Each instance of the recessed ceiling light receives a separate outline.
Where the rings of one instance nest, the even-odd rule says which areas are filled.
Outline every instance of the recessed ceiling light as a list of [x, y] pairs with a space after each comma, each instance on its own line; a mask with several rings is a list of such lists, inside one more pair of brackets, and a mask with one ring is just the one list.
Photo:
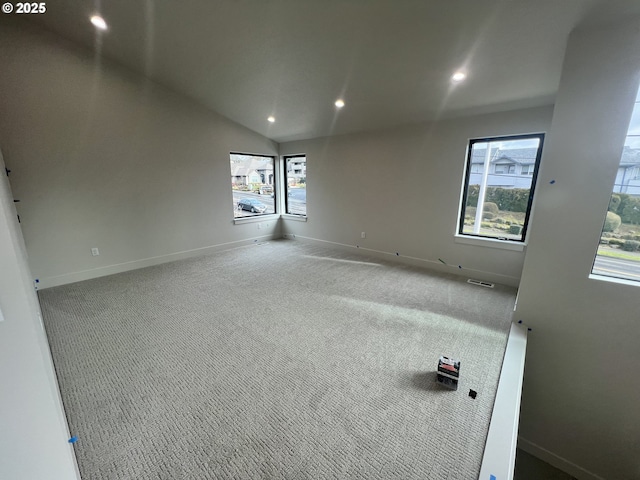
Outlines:
[[267, 120], [271, 123], [274, 123], [275, 121], [275, 117], [273, 116], [269, 116]]
[[95, 15], [90, 18], [91, 23], [97, 28], [101, 30], [105, 30], [108, 28], [106, 23], [104, 19], [100, 16], [99, 15]]
[[336, 99], [335, 105], [337, 108], [341, 108], [344, 107], [345, 104], [343, 100], [342, 99], [338, 99], [337, 101]]
[[464, 72], [458, 71], [452, 75], [451, 80], [454, 82], [459, 82], [463, 81], [466, 77], [466, 75]]

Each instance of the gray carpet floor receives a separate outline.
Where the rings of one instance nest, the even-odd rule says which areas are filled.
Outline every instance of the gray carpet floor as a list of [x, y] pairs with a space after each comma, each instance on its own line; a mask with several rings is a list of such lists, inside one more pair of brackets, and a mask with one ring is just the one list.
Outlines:
[[[515, 289], [497, 286], [494, 290], [468, 284], [460, 277], [444, 275], [298, 241], [279, 240], [40, 291], [39, 298], [72, 435], [79, 437], [75, 447], [82, 479], [476, 479], [478, 474], [515, 298]], [[435, 383], [437, 360], [442, 353], [461, 360], [461, 378], [459, 391], [444, 390]], [[468, 395], [469, 388], [479, 392], [475, 400]]]

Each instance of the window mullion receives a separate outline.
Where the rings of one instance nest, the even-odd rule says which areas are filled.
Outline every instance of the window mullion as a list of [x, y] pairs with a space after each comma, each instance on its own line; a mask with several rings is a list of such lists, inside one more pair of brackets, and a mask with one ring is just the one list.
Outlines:
[[492, 144], [487, 142], [484, 164], [483, 174], [480, 186], [478, 197], [476, 215], [473, 231], [474, 234], [479, 234], [481, 226], [485, 199], [488, 176], [490, 168], [491, 150]]

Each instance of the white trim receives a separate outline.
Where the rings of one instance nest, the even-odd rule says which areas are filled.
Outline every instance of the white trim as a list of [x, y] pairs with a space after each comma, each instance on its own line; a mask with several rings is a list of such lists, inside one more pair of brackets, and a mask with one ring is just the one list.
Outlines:
[[[73, 435], [68, 424], [68, 417], [62, 397], [61, 390], [59, 385], [58, 378], [55, 372], [55, 366], [46, 331], [43, 320], [39, 302], [37, 300], [36, 311], [38, 320], [39, 330], [38, 334], [40, 347], [46, 366], [53, 374], [47, 375], [53, 395], [56, 406], [62, 414], [59, 418], [61, 426], [67, 433], [67, 438], [71, 439]], [[73, 443], [68, 443], [68, 449], [75, 472], [75, 480], [81, 480], [81, 477], [74, 445]]]
[[629, 286], [638, 287], [640, 286], [640, 280], [635, 281], [633, 280], [625, 279], [598, 274], [591, 274], [587, 277], [592, 280], [602, 281], [620, 284]]
[[454, 236], [454, 242], [457, 243], [478, 246], [501, 249], [515, 251], [523, 251], [526, 245], [526, 243], [507, 240], [503, 240], [492, 238], [483, 238], [479, 237], [456, 234]]
[[444, 264], [439, 260], [432, 260], [409, 256], [404, 255], [400, 252], [396, 253], [376, 250], [356, 245], [351, 245], [308, 237], [298, 235], [289, 233], [284, 233], [281, 238], [292, 239], [297, 239], [324, 244], [329, 244], [353, 251], [360, 251], [364, 254], [372, 255], [378, 258], [395, 261], [406, 264], [452, 274], [469, 278], [474, 278], [498, 284], [510, 286], [514, 287], [518, 287], [520, 281], [519, 277], [514, 277], [481, 270], [466, 268], [451, 264]]
[[282, 219], [286, 220], [290, 220], [302, 222], [307, 222], [307, 216], [296, 215], [288, 214], [266, 214], [261, 215], [257, 215], [249, 217], [242, 217], [234, 218], [234, 224], [255, 223], [265, 221]]
[[277, 212], [280, 212], [280, 216], [282, 216], [281, 212], [285, 212], [285, 200], [284, 198], [286, 194], [285, 181], [286, 183], [286, 169], [284, 157], [279, 154], [277, 162], [277, 177], [275, 193], [275, 198], [277, 206]]
[[290, 220], [302, 222], [307, 222], [307, 216], [288, 214], [281, 214], [281, 218], [285, 220]]
[[280, 234], [271, 234], [230, 242], [223, 243], [205, 247], [163, 255], [106, 266], [88, 270], [68, 273], [56, 276], [39, 278], [38, 289], [43, 289], [90, 279], [119, 273], [169, 262], [198, 256], [254, 244], [266, 240], [281, 238]]
[[514, 474], [520, 407], [527, 343], [527, 329], [512, 322], [505, 352], [488, 433], [483, 456], [479, 479], [484, 480], [489, 480], [492, 476], [499, 480], [512, 480]]
[[278, 220], [281, 216], [278, 214], [259, 214], [254, 216], [248, 217], [242, 217], [234, 218], [233, 223], [236, 224], [255, 223], [265, 221], [274, 220]]
[[[39, 398], [38, 404], [29, 402], [16, 411], [5, 412], [16, 420], [9, 423], [7, 437], [11, 441], [9, 449], [3, 444], [3, 453], [12, 456], [11, 460], [0, 465], [0, 474], [22, 471], [26, 476], [23, 457], [28, 461], [39, 462], [30, 470], [31, 474], [49, 469], [51, 477], [81, 480], [73, 443], [67, 443], [71, 436], [45, 329], [37, 296], [31, 285], [32, 275], [27, 262], [27, 254], [21, 229], [18, 222], [8, 179], [0, 178], [0, 262], [3, 266], [0, 276], [0, 301], [4, 306], [7, 317], [0, 327], [0, 335], [23, 346], [20, 351], [30, 351], [28, 364], [23, 363], [24, 358], [1, 351], [0, 359], [8, 368], [0, 372], [0, 380], [12, 397], [17, 398], [27, 396]], [[56, 426], [48, 423], [40, 429], [34, 427], [29, 420], [33, 414], [32, 408], [46, 409], [46, 415]], [[57, 452], [55, 457], [45, 455], [40, 459], [39, 452], [48, 449]], [[4, 177], [5, 163], [0, 148], [0, 170]], [[39, 442], [29, 443], [36, 438], [46, 439], [44, 444]], [[6, 286], [15, 284], [15, 289], [9, 290]], [[33, 347], [39, 354], [34, 355]], [[22, 426], [15, 427], [16, 422]]]
[[604, 478], [599, 476], [594, 473], [587, 470], [564, 458], [559, 456], [540, 446], [521, 437], [518, 437], [518, 447], [524, 451], [555, 467], [580, 480], [605, 480]]

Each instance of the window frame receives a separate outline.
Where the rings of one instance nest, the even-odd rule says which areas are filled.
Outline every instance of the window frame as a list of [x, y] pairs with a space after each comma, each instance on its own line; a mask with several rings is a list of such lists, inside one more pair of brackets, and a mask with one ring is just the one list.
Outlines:
[[[488, 242], [485, 245], [496, 246], [496, 242], [515, 245], [526, 245], [528, 228], [536, 190], [537, 182], [544, 144], [545, 132], [475, 138], [468, 140], [461, 196], [458, 212], [458, 220], [455, 236], [464, 243]], [[472, 157], [474, 145], [485, 143], [489, 146], [494, 142], [505, 141], [529, 140], [538, 138], [539, 142], [536, 153], [533, 174], [519, 175], [527, 178], [531, 178], [531, 182], [523, 226], [520, 235], [520, 239], [503, 237], [498, 234], [494, 235], [466, 233], [464, 229], [465, 212], [471, 175]], [[516, 172], [513, 176], [519, 176]]]
[[305, 158], [305, 190], [307, 186], [307, 176], [306, 171], [307, 153], [299, 153], [297, 154], [288, 154], [282, 156], [283, 162], [282, 161], [283, 175], [283, 181], [284, 189], [283, 187], [284, 201], [284, 214], [289, 215], [296, 218], [303, 219], [307, 219], [307, 204], [305, 199], [305, 214], [295, 213], [291, 213], [289, 210], [289, 193], [288, 168], [287, 164], [290, 159], [297, 158]]
[[[627, 195], [627, 201], [640, 201], [640, 194], [635, 192], [640, 186], [624, 183], [627, 175], [623, 175], [621, 183], [617, 183], [618, 179], [617, 172], [611, 188], [610, 199], [605, 210], [602, 226], [592, 265], [588, 278], [596, 280], [627, 285], [636, 287], [640, 286], [640, 279], [635, 271], [640, 263], [633, 256], [637, 249], [626, 250], [627, 242], [637, 242], [637, 240], [628, 238], [626, 233], [619, 237], [612, 235], [606, 235], [605, 229], [613, 195]], [[639, 124], [637, 115], [640, 114], [640, 86], [639, 86], [633, 103], [622, 151], [618, 163], [617, 170], [624, 168], [622, 164], [625, 156], [625, 150], [628, 146], [631, 150], [640, 150], [640, 144], [637, 140], [640, 136], [637, 132]], [[608, 244], [610, 240], [624, 241], [619, 245], [623, 251], [623, 256], [611, 259], [609, 255], [600, 252], [600, 248], [606, 248], [604, 239]], [[636, 225], [633, 221], [629, 223], [622, 221], [625, 217], [626, 206], [622, 212], [619, 207], [613, 213], [619, 216], [621, 222], [611, 234], [615, 232], [623, 225]], [[640, 165], [628, 166], [628, 182], [637, 180], [637, 175], [640, 171]], [[632, 268], [629, 264], [623, 265], [598, 265], [599, 261], [605, 262], [611, 260], [619, 262], [632, 262]], [[627, 251], [632, 258], [623, 257]], [[631, 187], [633, 193], [628, 193]], [[619, 267], [626, 267], [626, 271]]]
[[233, 181], [234, 177], [230, 171], [232, 202], [233, 210], [234, 214], [233, 219], [234, 224], [255, 222], [256, 221], [260, 221], [266, 218], [271, 218], [279, 215], [279, 210], [277, 192], [278, 183], [277, 166], [277, 156], [268, 154], [258, 153], [250, 153], [235, 151], [229, 151], [230, 168], [231, 170], [231, 157], [234, 155], [238, 155], [252, 157], [260, 157], [266, 159], [270, 159], [272, 164], [272, 183], [273, 205], [273, 212], [256, 213], [249, 215], [237, 217], [235, 215], [237, 207], [234, 197]]

